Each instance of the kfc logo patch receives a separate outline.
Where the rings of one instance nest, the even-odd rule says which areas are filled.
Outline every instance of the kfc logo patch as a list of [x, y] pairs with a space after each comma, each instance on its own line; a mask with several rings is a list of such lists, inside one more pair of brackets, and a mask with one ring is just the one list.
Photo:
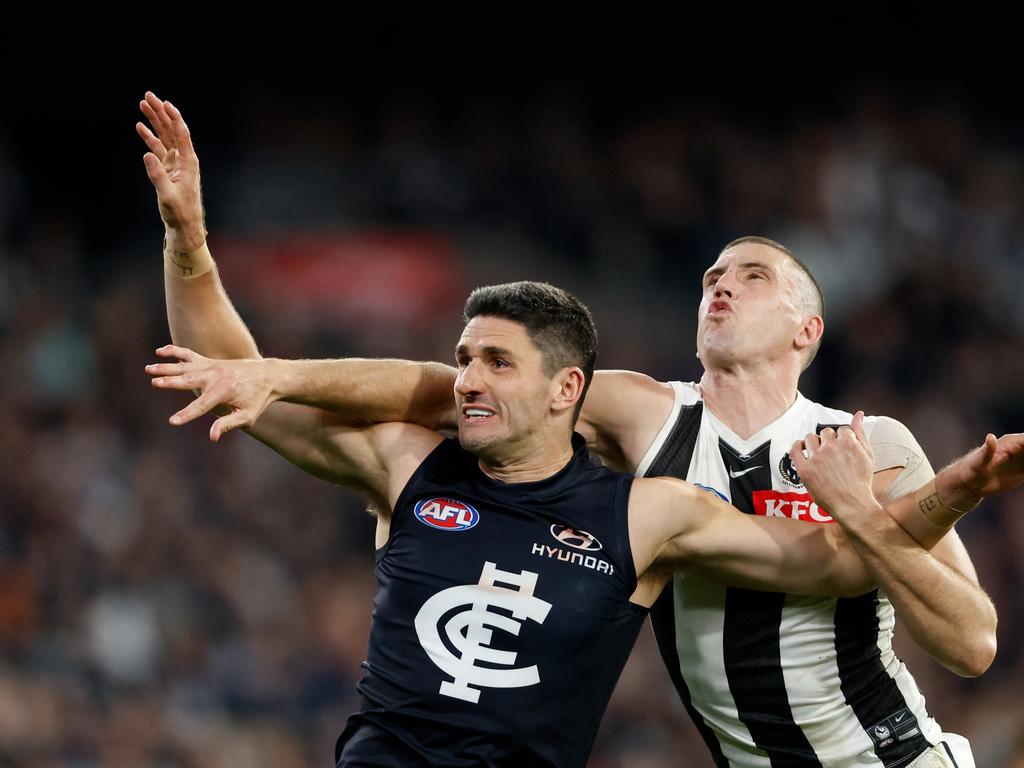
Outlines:
[[783, 492], [772, 490], [754, 491], [752, 498], [755, 514], [767, 517], [782, 517], [816, 523], [833, 523], [834, 521], [827, 511], [819, 507], [807, 493]]

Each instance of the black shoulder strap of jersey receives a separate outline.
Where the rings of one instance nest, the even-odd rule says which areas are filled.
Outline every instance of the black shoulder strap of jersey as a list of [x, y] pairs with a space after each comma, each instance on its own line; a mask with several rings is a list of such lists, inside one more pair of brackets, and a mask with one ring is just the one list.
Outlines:
[[692, 405], [682, 407], [672, 430], [651, 466], [646, 473], [647, 477], [670, 476], [685, 479], [688, 473], [689, 465], [694, 451], [703, 413], [703, 402], [698, 402]]

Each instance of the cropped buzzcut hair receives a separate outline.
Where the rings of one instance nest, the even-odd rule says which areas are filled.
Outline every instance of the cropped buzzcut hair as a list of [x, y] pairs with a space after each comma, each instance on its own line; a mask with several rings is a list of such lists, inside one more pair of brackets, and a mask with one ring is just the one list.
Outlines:
[[[775, 240], [761, 236], [744, 236], [731, 241], [721, 250], [720, 254], [736, 246], [744, 244], [756, 244], [769, 247], [785, 255], [798, 269], [798, 283], [797, 288], [804, 312], [817, 315], [824, 319], [825, 313], [825, 304], [824, 295], [820, 285], [808, 266], [788, 248]], [[821, 338], [807, 352], [801, 370], [806, 370], [814, 360], [821, 345]]]
[[731, 241], [721, 249], [720, 254], [736, 246], [743, 244], [758, 244], [772, 248], [786, 255], [798, 268], [807, 284], [807, 289], [803, 291], [804, 295], [805, 308], [822, 317], [825, 315], [825, 302], [823, 292], [820, 285], [808, 266], [788, 248], [775, 240], [761, 236], [744, 236]]

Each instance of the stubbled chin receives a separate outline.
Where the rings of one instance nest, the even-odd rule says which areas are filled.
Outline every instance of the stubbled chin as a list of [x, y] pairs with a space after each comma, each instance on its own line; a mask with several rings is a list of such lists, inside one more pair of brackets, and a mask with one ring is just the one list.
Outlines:
[[488, 434], [472, 433], [460, 428], [458, 435], [458, 439], [461, 447], [465, 450], [472, 452], [476, 452], [488, 446], [493, 440], [493, 436]]
[[460, 434], [458, 437], [462, 449], [470, 453], [485, 463], [496, 461], [498, 455], [494, 452], [499, 441], [493, 435], [466, 435]]

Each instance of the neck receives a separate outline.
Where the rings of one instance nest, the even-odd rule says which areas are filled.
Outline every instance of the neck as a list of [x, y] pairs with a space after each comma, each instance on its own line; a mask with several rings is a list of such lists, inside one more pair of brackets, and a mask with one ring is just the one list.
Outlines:
[[570, 440], [547, 440], [539, 445], [535, 443], [528, 450], [502, 457], [488, 456], [481, 456], [479, 460], [480, 469], [491, 478], [507, 483], [519, 483], [543, 480], [553, 476], [563, 469], [574, 455]]
[[765, 366], [721, 368], [708, 366], [700, 382], [703, 400], [708, 408], [735, 433], [745, 440], [780, 417], [796, 401], [799, 371], [771, 365]]

